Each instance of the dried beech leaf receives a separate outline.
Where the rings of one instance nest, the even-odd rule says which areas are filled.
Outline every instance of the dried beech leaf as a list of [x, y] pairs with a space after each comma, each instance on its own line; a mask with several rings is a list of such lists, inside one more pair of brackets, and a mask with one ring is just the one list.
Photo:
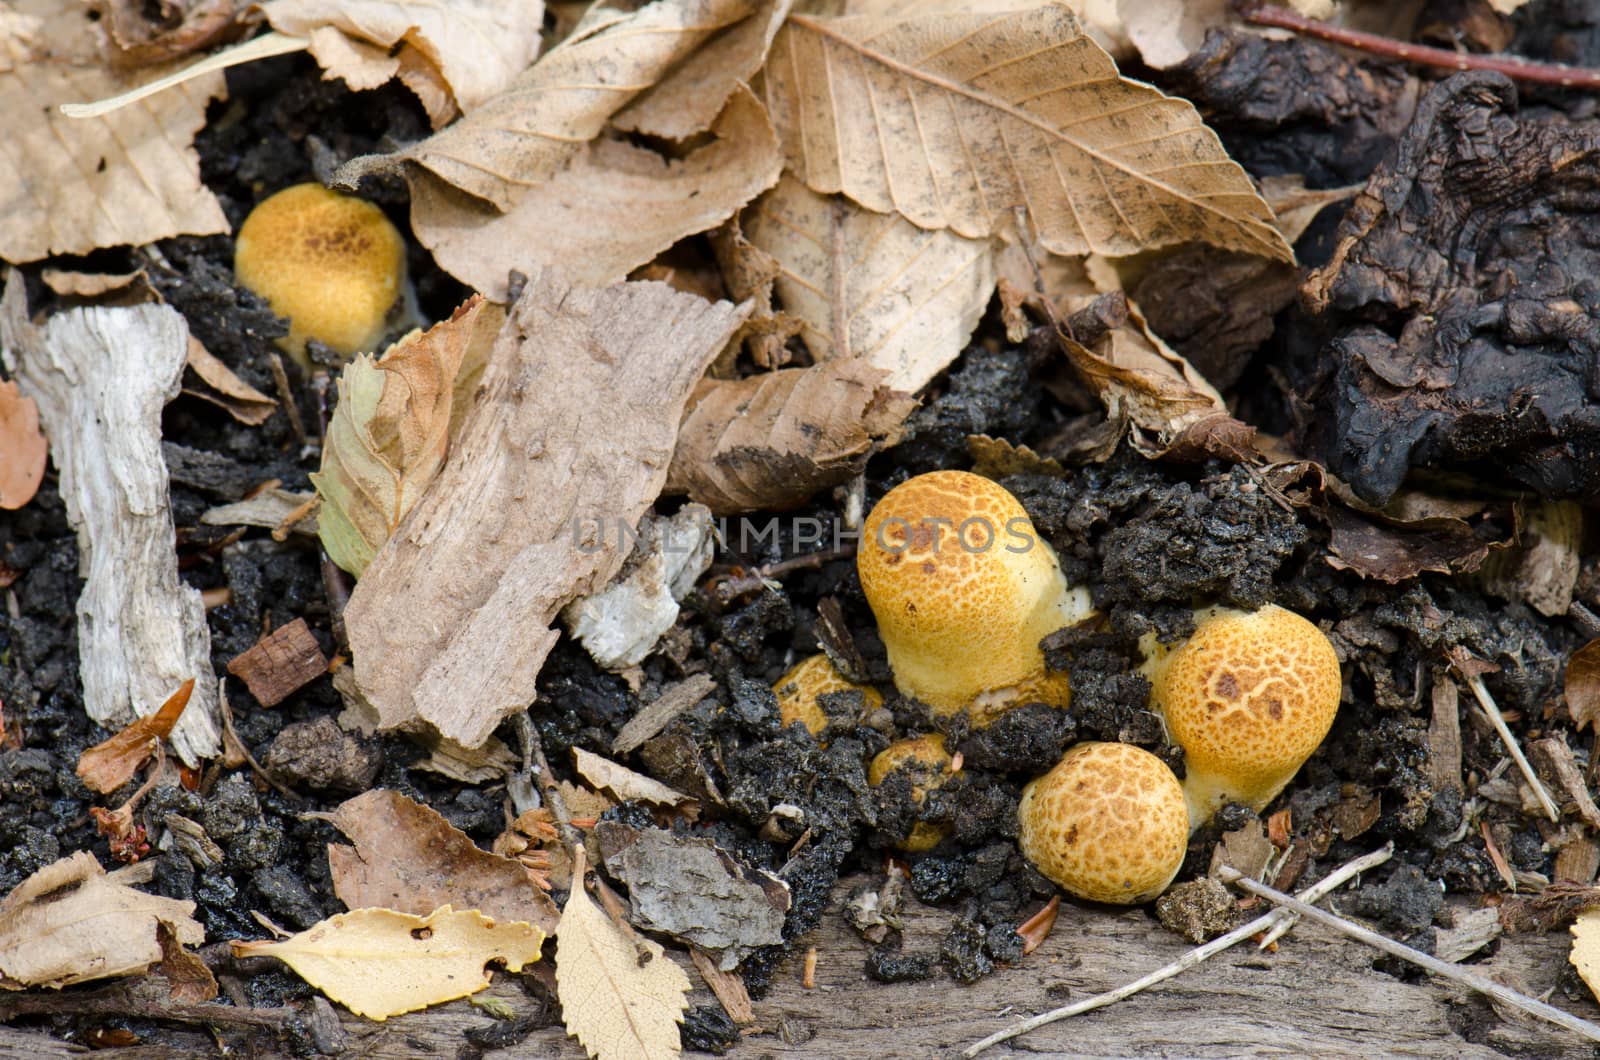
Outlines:
[[763, 0], [754, 14], [719, 32], [658, 83], [640, 95], [613, 116], [612, 124], [619, 130], [681, 141], [709, 127], [727, 100], [742, 85], [749, 83], [764, 63], [776, 33], [788, 15], [795, 0]]
[[710, 129], [717, 139], [672, 163], [656, 152], [607, 138], [587, 145], [565, 170], [525, 191], [512, 209], [503, 213], [465, 193], [433, 180], [416, 181], [412, 210], [413, 228], [443, 269], [492, 298], [504, 299], [510, 270], [525, 272], [540, 264], [563, 266], [575, 281], [598, 286], [620, 281], [681, 239], [716, 226], [777, 180], [783, 162], [776, 136], [759, 101], [741, 85]]
[[0, 509], [17, 509], [27, 504], [37, 491], [45, 470], [49, 444], [40, 428], [37, 404], [30, 398], [23, 396], [14, 381], [0, 381]]
[[[406, 52], [416, 55], [464, 112], [469, 112], [504, 89], [533, 61], [539, 50], [544, 0], [271, 0], [260, 8], [274, 29], [287, 34], [312, 38], [317, 29], [328, 28], [381, 50], [380, 54], [392, 56], [397, 71]], [[346, 77], [346, 69], [322, 63], [331, 77]], [[314, 46], [313, 52], [321, 63], [324, 57]]]
[[362, 354], [345, 366], [338, 380], [339, 400], [323, 447], [321, 471], [309, 477], [324, 501], [319, 513], [319, 535], [331, 560], [358, 577], [423, 493], [443, 463], [449, 445], [455, 381], [487, 303], [477, 295], [446, 320], [421, 333], [413, 332], [389, 348], [378, 360]]
[[[596, 1060], [659, 1060], [681, 1056], [678, 1022], [682, 1020], [690, 984], [685, 972], [665, 956], [663, 946], [641, 935], [628, 935], [589, 897], [582, 885], [583, 866], [581, 854], [572, 874], [574, 882], [557, 931], [556, 982], [566, 1028]], [[644, 961], [637, 947], [643, 947], [651, 958]]]
[[356, 844], [354, 848], [336, 844], [328, 845], [329, 862], [336, 895], [351, 909], [376, 906], [412, 913], [426, 913], [448, 902], [475, 909], [496, 920], [526, 920], [545, 932], [553, 931], [559, 914], [549, 897], [534, 884], [520, 863], [479, 849], [470, 838], [435, 811], [395, 791], [375, 789], [342, 803], [329, 819]]
[[443, 472], [365, 572], [344, 612], [358, 686], [386, 729], [427, 725], [467, 747], [481, 745], [502, 719], [527, 707], [537, 696], [535, 677], [558, 634], [547, 628], [564, 605], [609, 583], [626, 557], [613, 530], [624, 521], [631, 529], [661, 491], [688, 392], [742, 321], [745, 310], [679, 293], [660, 283], [626, 283], [600, 289], [571, 286], [550, 268], [534, 273], [501, 329]]
[[350, 162], [335, 179], [352, 183], [367, 171], [388, 169], [403, 161], [415, 162], [448, 184], [506, 210], [513, 207], [522, 189], [553, 177], [586, 143], [595, 138], [612, 115], [645, 88], [651, 86], [713, 34], [753, 13], [755, 0], [655, 0], [629, 15], [619, 15], [590, 32], [580, 29], [516, 78], [508, 88], [444, 130], [393, 156], [370, 156]]
[[189, 341], [186, 364], [216, 393], [197, 391], [188, 392], [220, 406], [237, 420], [251, 426], [259, 426], [272, 416], [277, 406], [277, 401], [244, 382], [222, 361], [191, 335]]
[[526, 922], [496, 920], [475, 910], [455, 911], [448, 904], [422, 917], [379, 908], [360, 909], [324, 920], [307, 930], [282, 941], [232, 942], [234, 957], [271, 956], [283, 961], [306, 981], [358, 1015], [377, 1020], [475, 994], [490, 984], [484, 966], [491, 960], [501, 961], [513, 972], [538, 959], [545, 934]]
[[218, 985], [209, 968], [200, 957], [184, 948], [178, 936], [178, 927], [165, 920], [158, 920], [156, 927], [158, 944], [162, 955], [157, 971], [169, 981], [169, 995], [171, 999], [182, 1003], [197, 1004], [213, 1000], [218, 994]]
[[141, 66], [170, 61], [215, 44], [235, 26], [236, 4], [231, 0], [186, 0], [182, 4], [164, 3], [155, 10], [138, 0], [99, 0], [94, 6], [106, 15], [111, 60], [122, 67]]
[[[726, 288], [734, 299], [751, 304], [752, 310], [735, 341], [747, 344], [754, 363], [764, 369], [781, 367], [791, 359], [786, 344], [789, 338], [799, 334], [802, 322], [790, 314], [777, 312], [774, 307], [774, 288], [779, 269], [777, 260], [750, 242], [736, 217], [711, 233], [710, 239]], [[738, 346], [731, 343], [712, 370], [713, 377], [726, 378], [734, 376]]]
[[7, 115], [6, 137], [17, 147], [0, 155], [0, 259], [19, 264], [55, 254], [85, 254], [99, 247], [145, 244], [180, 234], [203, 235], [228, 231], [228, 223], [215, 197], [200, 179], [198, 158], [190, 144], [204, 123], [207, 103], [227, 93], [222, 73], [206, 74], [148, 99], [142, 106], [111, 117], [77, 120], [60, 114], [56, 105], [113, 96], [163, 73], [155, 69], [140, 70], [126, 79], [114, 73], [101, 58], [94, 34], [86, 32], [82, 7], [52, 0], [18, 0], [15, 13], [40, 19], [28, 53], [0, 71], [0, 112]]
[[1564, 681], [1564, 691], [1569, 713], [1577, 730], [1581, 731], [1587, 724], [1600, 732], [1600, 638], [1588, 642], [1573, 652], [1568, 661]]
[[141, 973], [163, 958], [156, 928], [158, 920], [171, 924], [178, 942], [192, 946], [204, 942], [204, 929], [193, 917], [195, 903], [142, 893], [127, 885], [123, 873], [108, 876], [91, 854], [80, 851], [37, 870], [0, 901], [0, 987], [61, 986], [103, 978]]
[[879, 212], [897, 211], [920, 226], [978, 238], [989, 236], [1016, 205], [1025, 205], [1044, 245], [1057, 253], [1123, 253], [1193, 240], [1289, 261], [1293, 256], [1244, 170], [1231, 161], [1191, 104], [1119, 76], [1112, 61], [1064, 7], [1050, 4], [1002, 14], [932, 14], [901, 18], [791, 16], [776, 38], [764, 75], [766, 101], [793, 170], [816, 192], [841, 192]]
[[595, 788], [607, 790], [620, 801], [642, 801], [665, 806], [677, 806], [694, 800], [668, 786], [603, 757], [575, 746], [572, 751], [576, 768], [580, 776]]
[[783, 369], [736, 380], [704, 380], [697, 388], [684, 417], [664, 491], [686, 495], [720, 514], [795, 507], [817, 491], [838, 484], [856, 473], [876, 443], [897, 438], [900, 425], [916, 405], [911, 396], [884, 386], [885, 372], [858, 361], [840, 360], [808, 368]]
[[816, 362], [853, 358], [885, 372], [884, 385], [911, 393], [919, 391], [960, 354], [988, 303], [994, 284], [992, 240], [964, 238], [950, 231], [921, 229], [898, 215], [869, 212], [844, 198], [818, 195], [790, 176], [746, 210], [742, 223], [747, 239], [778, 262], [776, 287], [786, 309], [802, 321], [801, 335]]
[[103, 794], [112, 792], [125, 785], [153, 754], [157, 743], [168, 736], [189, 703], [196, 681], [191, 677], [154, 713], [137, 719], [108, 739], [86, 750], [80, 755], [76, 768], [77, 775], [90, 789]]
[[[168, 306], [84, 307], [57, 314], [40, 328], [29, 324], [21, 278], [13, 274], [0, 305], [0, 350], [22, 389], [37, 402], [60, 477], [59, 488], [79, 543], [79, 569], [86, 582], [77, 604], [79, 653], [85, 708], [92, 719], [117, 729], [141, 715], [153, 713], [185, 679], [211, 674], [209, 630], [199, 592], [179, 578], [169, 497], [169, 474], [160, 443], [161, 408], [178, 393], [187, 350], [187, 327], [182, 317]], [[216, 684], [207, 678], [195, 687], [193, 705], [183, 714], [171, 737], [174, 749], [191, 767], [220, 750]]]

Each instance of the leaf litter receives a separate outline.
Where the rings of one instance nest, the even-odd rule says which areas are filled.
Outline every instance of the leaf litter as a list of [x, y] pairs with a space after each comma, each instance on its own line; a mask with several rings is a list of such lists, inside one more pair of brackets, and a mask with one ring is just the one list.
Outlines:
[[[1480, 345], [1583, 343], [1585, 263], [1567, 167], [1538, 169], [1557, 142], [1582, 164], [1585, 134], [1522, 113], [1494, 81], [1451, 81], [1408, 117], [1381, 75], [1352, 97], [1365, 131], [1328, 133], [1350, 114], [1260, 117], [1283, 98], [1236, 87], [1351, 71], [1299, 42], [1192, 33], [1227, 21], [1199, 4], [1161, 28], [1127, 5], [966, 4], [661, 1], [626, 10], [553, 4], [542, 50], [535, 16], [483, 3], [326, 5], [277, 1], [266, 10], [334, 78], [405, 103], [411, 145], [312, 131], [301, 171], [248, 184], [213, 176], [232, 222], [265, 187], [318, 175], [404, 174], [363, 183], [459, 281], [510, 310], [475, 301], [429, 333], [310, 381], [269, 361], [260, 323], [219, 332], [193, 299], [238, 297], [192, 264], [198, 243], [163, 243], [147, 280], [192, 317], [188, 362], [235, 425], [222, 435], [182, 397], [164, 419], [172, 519], [158, 549], [210, 590], [222, 661], [281, 629], [304, 629], [276, 712], [234, 699], [230, 757], [259, 746], [261, 798], [160, 762], [111, 819], [112, 854], [166, 841], [158, 887], [183, 893], [167, 866], [248, 887], [249, 901], [305, 930], [291, 942], [242, 946], [281, 955], [328, 995], [378, 1020], [482, 988], [491, 959], [514, 970], [539, 952], [519, 920], [557, 931], [555, 986], [569, 1030], [596, 1056], [664, 1055], [738, 1037], [719, 1010], [686, 1006], [687, 979], [641, 927], [677, 937], [742, 1024], [784, 955], [817, 924], [840, 871], [872, 870], [879, 847], [926, 820], [953, 837], [906, 872], [914, 898], [964, 907], [938, 958], [963, 979], [1024, 958], [1019, 928], [1049, 897], [1010, 842], [1014, 789], [1074, 738], [1165, 745], [1126, 669], [1143, 631], [1181, 632], [1196, 599], [1251, 606], [1273, 597], [1318, 612], [1345, 658], [1357, 718], [1341, 729], [1269, 829], [1279, 885], [1326, 862], [1332, 835], [1433, 836], [1414, 867], [1362, 886], [1356, 906], [1399, 932], [1404, 903], [1442, 882], [1457, 894], [1533, 885], [1594, 847], [1581, 752], [1561, 738], [1560, 681], [1573, 722], [1593, 720], [1581, 645], [1600, 634], [1580, 510], [1558, 509], [1586, 480], [1536, 446], [1585, 437], [1577, 419], [1511, 439], [1510, 481], [1547, 493], [1454, 504], [1474, 436], [1453, 437], [1451, 365], [1406, 366], [1440, 321], [1475, 320]], [[993, 732], [950, 731], [966, 763], [955, 786], [926, 802], [866, 786], [861, 764], [916, 720], [904, 704], [829, 703], [827, 745], [778, 726], [767, 683], [816, 643], [880, 688], [890, 675], [835, 534], [904, 473], [976, 460], [1015, 490], [1106, 619], [1049, 647], [1073, 667], [1074, 713], [1062, 722], [1025, 711]], [[1536, 854], [1518, 841], [1521, 804], [1497, 743], [1457, 731], [1452, 770], [1402, 767], [1400, 747], [1439, 745], [1413, 705], [1435, 703], [1450, 649], [1493, 661], [1472, 679], [1509, 707], [1502, 730], [1546, 722], [1528, 748], [1569, 817]], [[344, 803], [330, 818], [348, 837], [290, 888], [273, 860], [287, 828], [311, 851], [329, 838], [323, 813], [292, 821], [278, 798], [324, 798], [307, 739], [341, 745], [340, 697], [350, 726], [379, 727], [381, 787]], [[1409, 195], [1466, 203], [1530, 165], [1525, 243], [1462, 256]], [[1299, 131], [1263, 166], [1260, 131], [1298, 119], [1327, 141], [1398, 143], [1329, 244], [1313, 218], [1347, 198]], [[720, 522], [676, 574], [661, 540], [635, 548], [628, 535], [672, 517], [683, 494], [717, 514], [793, 511], [793, 534], [751, 544]], [[1396, 407], [1361, 371], [1373, 371], [1446, 425], [1375, 477], [1350, 460], [1347, 428]], [[320, 530], [333, 558], [362, 576], [354, 586], [286, 537], [307, 484], [294, 447], [322, 457]], [[624, 647], [557, 636], [554, 618], [639, 606]], [[214, 992], [160, 918], [149, 941], [176, 996]], [[1179, 97], [1124, 79], [1095, 41], [1140, 48]], [[45, 308], [128, 297], [126, 286], [57, 277]], [[423, 299], [442, 320], [470, 294], [425, 262]], [[107, 786], [134, 779], [154, 736], [135, 724]], [[24, 830], [0, 868], [51, 863], [43, 837]], [[899, 928], [885, 921], [868, 969], [894, 977]], [[4, 345], [28, 357], [33, 327], [13, 295]], [[195, 909], [215, 938], [241, 932], [208, 891]], [[1320, 267], [1294, 311], [1290, 243]], [[128, 64], [144, 38], [121, 7], [109, 30]], [[380, 971], [410, 954], [443, 971], [394, 984]], [[104, 275], [138, 275], [150, 252], [110, 250]], [[1422, 232], [1427, 255], [1396, 260], [1391, 227]], [[210, 47], [200, 15], [163, 55]], [[612, 752], [643, 703], [671, 708]], [[1358, 383], [1339, 392], [1305, 367], [1337, 363]], [[1558, 294], [1542, 318], [1518, 298], [1518, 283]], [[24, 695], [22, 741], [51, 706]], [[250, 431], [272, 435], [280, 456], [251, 456]], [[281, 539], [205, 523], [213, 510]], [[80, 630], [85, 683], [103, 651]], [[573, 544], [574, 517], [604, 511], [604, 520]], [[1456, 151], [1494, 159], [1462, 180]], [[1365, 148], [1335, 161], [1363, 181]], [[199, 661], [195, 697], [217, 694]], [[32, 576], [11, 613], [40, 599]], [[1220, 141], [1184, 96], [1206, 102]], [[547, 888], [568, 892], [558, 926]]]

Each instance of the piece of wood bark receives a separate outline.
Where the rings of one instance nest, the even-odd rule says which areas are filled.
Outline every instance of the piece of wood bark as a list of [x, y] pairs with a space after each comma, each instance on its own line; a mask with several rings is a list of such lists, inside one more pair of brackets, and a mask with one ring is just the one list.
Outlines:
[[661, 491], [688, 392], [741, 323], [746, 311], [725, 302], [712, 303], [658, 283], [624, 283], [601, 289], [573, 286], [548, 267], [533, 275], [507, 317], [444, 470], [367, 568], [344, 613], [358, 685], [386, 729], [423, 726], [469, 747], [483, 743], [503, 718], [524, 709], [536, 699], [535, 677], [558, 635], [550, 624], [564, 605], [607, 584], [626, 559], [617, 527], [633, 528]]
[[327, 671], [328, 661], [303, 618], [277, 628], [228, 663], [228, 672], [240, 678], [263, 707], [271, 707]]
[[716, 688], [716, 681], [707, 674], [695, 674], [667, 688], [659, 697], [643, 707], [622, 728], [613, 742], [612, 752], [617, 755], [626, 755], [657, 734], [675, 717], [696, 705]]
[[38, 328], [29, 322], [21, 278], [6, 284], [0, 316], [0, 337], [6, 363], [25, 393], [37, 402], [60, 476], [60, 492], [77, 536], [84, 589], [77, 603], [79, 652], [86, 710], [91, 718], [114, 730], [155, 711], [185, 680], [196, 680], [192, 701], [170, 736], [184, 763], [193, 766], [221, 751], [216, 684], [211, 666], [209, 633], [201, 594], [179, 578], [169, 497], [169, 476], [160, 441], [162, 407], [177, 395], [188, 350], [188, 329], [182, 317], [168, 306], [86, 307], [60, 313]]

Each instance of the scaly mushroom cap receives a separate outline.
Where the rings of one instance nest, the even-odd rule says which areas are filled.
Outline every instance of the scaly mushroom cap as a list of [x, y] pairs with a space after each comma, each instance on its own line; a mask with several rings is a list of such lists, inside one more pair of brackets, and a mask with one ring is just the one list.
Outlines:
[[1066, 673], [1046, 671], [1039, 640], [1086, 617], [1092, 610], [1086, 590], [1069, 588], [1049, 544], [1038, 534], [1020, 503], [998, 483], [964, 471], [940, 471], [917, 476], [892, 489], [876, 505], [866, 521], [857, 558], [860, 581], [875, 615], [898, 689], [926, 703], [938, 716], [968, 709], [976, 725], [985, 725], [1009, 708], [1033, 700], [1066, 707], [1071, 699]]
[[820, 696], [836, 692], [859, 691], [863, 694], [865, 709], [870, 711], [882, 706], [884, 698], [875, 688], [849, 681], [839, 673], [826, 654], [818, 653], [799, 662], [782, 676], [772, 687], [777, 698], [782, 726], [786, 727], [796, 721], [801, 722], [813, 736], [820, 736], [830, 720], [817, 701]]
[[400, 234], [376, 205], [338, 193], [313, 182], [286, 188], [259, 203], [241, 226], [236, 239], [235, 271], [238, 282], [266, 299], [275, 313], [290, 320], [290, 333], [278, 345], [305, 365], [307, 339], [316, 339], [346, 356], [371, 349], [384, 336], [386, 317], [402, 294], [405, 278], [405, 244]]
[[[946, 749], [944, 735], [934, 733], [897, 741], [875, 756], [869, 766], [867, 777], [870, 785], [876, 788], [893, 773], [903, 770], [908, 772], [912, 785], [913, 802], [920, 808], [929, 791], [942, 786], [951, 776], [952, 757]], [[906, 840], [898, 845], [901, 850], [910, 853], [921, 853], [933, 849], [950, 832], [947, 825], [926, 821], [918, 821], [913, 826]]]
[[1341, 696], [1340, 665], [1331, 643], [1316, 625], [1296, 613], [1270, 605], [1252, 613], [1221, 609], [1204, 614], [1194, 635], [1153, 666], [1152, 700], [1165, 716], [1169, 734], [1185, 751], [1186, 786], [1194, 827], [1198, 827], [1226, 802], [1235, 801], [1261, 811], [1284, 787], [1325, 738], [1333, 722]]
[[1152, 899], [1165, 890], [1182, 866], [1190, 833], [1183, 789], [1170, 769], [1158, 757], [1140, 748], [1120, 743], [1083, 743], [1072, 747], [1055, 767], [1025, 787], [1019, 804], [1019, 843], [1022, 853], [1042, 874], [1077, 897], [1100, 902], [1132, 904]]

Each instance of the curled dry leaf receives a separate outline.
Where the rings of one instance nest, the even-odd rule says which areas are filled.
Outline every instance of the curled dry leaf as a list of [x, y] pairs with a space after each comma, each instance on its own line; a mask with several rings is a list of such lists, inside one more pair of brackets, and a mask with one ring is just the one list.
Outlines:
[[189, 0], [176, 4], [169, 2], [158, 5], [158, 11], [140, 0], [92, 0], [94, 7], [106, 15], [109, 58], [118, 65], [125, 67], [145, 66], [170, 61], [215, 44], [237, 26], [235, 0]]
[[189, 341], [186, 363], [208, 386], [211, 390], [185, 390], [187, 392], [219, 406], [240, 422], [257, 427], [271, 417], [277, 406], [276, 400], [244, 382], [222, 361], [191, 335]]
[[606, 138], [586, 145], [565, 170], [523, 192], [506, 213], [436, 180], [414, 182], [412, 227], [443, 269], [491, 297], [504, 299], [511, 270], [525, 272], [540, 264], [564, 267], [577, 282], [598, 285], [618, 282], [682, 238], [716, 226], [777, 180], [783, 162], [778, 142], [762, 107], [748, 89], [739, 86], [711, 127], [715, 140], [670, 163], [655, 151]]
[[526, 922], [498, 921], [475, 910], [456, 911], [448, 904], [422, 917], [379, 908], [360, 909], [324, 920], [307, 930], [282, 941], [233, 942], [230, 947], [235, 958], [270, 956], [283, 961], [306, 981], [358, 1015], [377, 1020], [475, 994], [490, 984], [485, 965], [490, 961], [502, 961], [513, 972], [538, 959], [545, 934]]
[[158, 920], [156, 926], [158, 944], [162, 955], [157, 971], [169, 982], [169, 996], [175, 1001], [190, 1004], [198, 1004], [213, 1000], [218, 994], [218, 985], [209, 968], [201, 958], [184, 948], [175, 925], [165, 920]]
[[147, 865], [107, 875], [91, 854], [81, 851], [39, 869], [0, 901], [0, 986], [13, 989], [32, 986], [58, 987], [97, 979], [141, 973], [164, 957], [155, 931], [158, 920], [170, 924], [179, 943], [197, 945], [204, 941], [204, 929], [193, 917], [195, 903], [146, 894], [127, 884], [151, 878]]
[[856, 473], [876, 444], [891, 444], [916, 403], [909, 395], [887, 387], [883, 371], [856, 360], [840, 360], [808, 368], [784, 369], [736, 380], [703, 380], [697, 388], [684, 417], [664, 492], [686, 495], [720, 514], [796, 507], [818, 490], [842, 483]]
[[356, 846], [329, 844], [328, 857], [336, 895], [351, 909], [379, 906], [410, 913], [426, 913], [447, 903], [478, 910], [495, 919], [528, 921], [543, 931], [553, 931], [559, 912], [517, 862], [479, 849], [470, 838], [435, 811], [395, 791], [376, 789], [342, 803], [329, 818]]
[[1568, 661], [1564, 681], [1564, 692], [1570, 717], [1578, 731], [1589, 725], [1600, 732], [1600, 638], [1588, 642], [1573, 652]]
[[84, 751], [80, 757], [76, 769], [77, 775], [90, 789], [103, 794], [113, 792], [129, 781], [153, 754], [159, 741], [168, 737], [188, 704], [196, 681], [191, 677], [154, 713], [137, 719], [107, 740]]
[[57, 104], [110, 97], [150, 78], [143, 70], [125, 78], [113, 72], [100, 56], [96, 35], [86, 31], [82, 6], [50, 0], [19, 0], [8, 14], [34, 18], [34, 32], [25, 36], [10, 62], [0, 61], [0, 111], [7, 115], [7, 136], [19, 148], [0, 155], [0, 259], [19, 264], [55, 254], [85, 254], [99, 247], [145, 244], [179, 234], [206, 235], [229, 230], [220, 205], [200, 178], [198, 158], [191, 145], [195, 133], [204, 125], [207, 103], [227, 93], [221, 73], [208, 73], [150, 99], [144, 106], [113, 118], [71, 119], [58, 112]]
[[687, 393], [742, 321], [745, 310], [674, 291], [660, 283], [626, 283], [603, 289], [575, 287], [547, 268], [533, 274], [499, 334], [443, 473], [367, 569], [345, 612], [357, 684], [385, 728], [429, 726], [467, 747], [480, 745], [501, 721], [537, 698], [535, 676], [558, 635], [548, 627], [563, 605], [608, 583], [626, 559], [619, 526], [633, 527], [661, 491]]
[[377, 359], [362, 354], [345, 366], [338, 380], [339, 401], [328, 428], [320, 472], [309, 477], [324, 501], [318, 516], [319, 535], [330, 557], [342, 568], [359, 577], [378, 550], [418, 500], [444, 462], [449, 443], [457, 377], [473, 346], [488, 347], [500, 319], [498, 309], [477, 295], [446, 320], [421, 333], [412, 332]]
[[747, 239], [777, 263], [776, 287], [786, 310], [802, 321], [801, 335], [816, 362], [852, 358], [884, 371], [884, 386], [916, 393], [960, 354], [988, 303], [994, 284], [994, 248], [990, 239], [969, 239], [950, 231], [922, 229], [896, 214], [875, 213], [843, 198], [819, 195], [788, 175], [746, 211], [742, 223]]
[[1015, 205], [1024, 205], [1045, 247], [1057, 252], [1122, 254], [1192, 240], [1290, 261], [1293, 255], [1245, 171], [1231, 160], [1190, 103], [1118, 76], [1114, 63], [1063, 6], [1048, 4], [997, 14], [923, 14], [903, 18], [790, 16], [774, 43], [764, 75], [764, 95], [793, 171], [817, 192], [843, 192], [872, 210], [898, 212], [923, 228], [949, 228], [966, 237], [987, 238]]
[[679, 1024], [687, 1003], [688, 975], [666, 956], [662, 946], [643, 936], [626, 934], [588, 895], [582, 883], [584, 869], [581, 848], [573, 872], [573, 883], [557, 933], [556, 972], [557, 990], [567, 1031], [597, 1060], [658, 1060], [680, 1056]]
[[[346, 68], [323, 62], [326, 53], [316, 46], [316, 31], [330, 30], [376, 49], [389, 65], [386, 77], [399, 75], [426, 101], [429, 90], [447, 92], [461, 111], [469, 112], [502, 91], [531, 63], [539, 51], [544, 0], [272, 0], [260, 8], [273, 28], [284, 33], [313, 39], [313, 52], [331, 76], [346, 77]], [[414, 78], [426, 79], [422, 85], [412, 84]], [[357, 48], [344, 53], [355, 57]]]
[[755, 0], [657, 0], [626, 16], [616, 11], [603, 21], [580, 29], [516, 78], [510, 86], [459, 121], [397, 155], [360, 157], [343, 167], [336, 180], [353, 184], [366, 172], [389, 169], [404, 162], [415, 163], [446, 183], [506, 210], [514, 206], [523, 189], [553, 177], [585, 144], [597, 136], [613, 113], [663, 76], [716, 32], [752, 14]]
[[0, 509], [19, 509], [30, 501], [41, 483], [46, 464], [48, 443], [40, 428], [37, 404], [30, 398], [22, 395], [15, 381], [0, 381]]

